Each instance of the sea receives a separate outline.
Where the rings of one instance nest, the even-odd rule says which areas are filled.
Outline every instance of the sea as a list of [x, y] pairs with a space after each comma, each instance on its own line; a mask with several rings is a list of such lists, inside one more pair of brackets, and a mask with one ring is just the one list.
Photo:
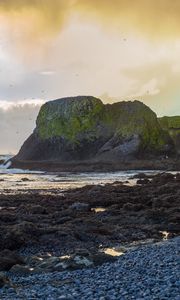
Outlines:
[[[81, 173], [63, 172], [44, 172], [28, 170], [16, 169], [11, 168], [11, 163], [10, 159], [13, 157], [10, 155], [0, 155], [0, 193], [28, 192], [29, 190], [34, 191], [46, 192], [57, 191], [63, 191], [69, 189], [79, 188], [88, 185], [104, 185], [108, 183], [112, 183], [118, 181], [124, 182], [129, 181], [129, 184], [134, 184], [135, 180], [131, 179], [135, 174], [144, 173], [144, 171], [140, 170], [121, 171], [111, 172], [85, 172]], [[154, 171], [146, 171], [145, 174], [155, 174], [159, 172], [158, 170]]]

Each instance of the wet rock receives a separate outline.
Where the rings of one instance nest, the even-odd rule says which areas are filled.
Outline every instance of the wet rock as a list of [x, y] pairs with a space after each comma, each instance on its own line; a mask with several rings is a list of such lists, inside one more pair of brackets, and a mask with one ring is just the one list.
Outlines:
[[21, 257], [17, 254], [16, 253], [9, 250], [5, 250], [0, 252], [0, 271], [7, 271], [11, 269], [11, 267], [17, 264], [22, 265], [25, 263], [23, 258]]
[[104, 264], [105, 263], [111, 263], [115, 261], [118, 258], [110, 255], [108, 255], [104, 253], [97, 253], [93, 255], [93, 262], [95, 266], [99, 266]]
[[23, 245], [27, 243], [29, 240], [30, 239], [34, 239], [37, 237], [39, 230], [34, 223], [24, 221], [22, 222], [13, 226], [9, 226], [6, 234], [3, 235], [3, 242], [4, 248], [10, 249], [11, 250], [15, 250], [19, 248]]
[[175, 179], [175, 175], [174, 175], [170, 173], [161, 173], [163, 174], [159, 174], [153, 177], [152, 182], [154, 184], [162, 184], [160, 185], [165, 184], [171, 182], [173, 182]]
[[9, 280], [7, 276], [4, 276], [6, 275], [2, 272], [0, 272], [0, 288], [1, 288], [5, 285], [9, 283]]
[[180, 231], [180, 224], [178, 223], [172, 224], [174, 223], [170, 223], [168, 226], [167, 230], [174, 233], [179, 233]]
[[180, 182], [180, 173], [178, 173], [174, 176], [176, 177], [176, 181], [179, 182]]
[[140, 173], [136, 174], [133, 176], [129, 178], [131, 179], [145, 179], [149, 178], [149, 175], [148, 175], [144, 173]]
[[21, 178], [21, 181], [25, 182], [30, 181], [28, 178]]
[[71, 209], [79, 211], [89, 211], [90, 209], [89, 205], [85, 203], [75, 202], [77, 203], [73, 203], [70, 207]]
[[30, 207], [30, 212], [33, 214], [38, 214], [36, 215], [41, 214], [47, 214], [47, 212], [46, 208], [42, 207], [44, 206], [38, 205], [34, 205]]
[[110, 262], [115, 262], [116, 258], [101, 252], [96, 252], [92, 253], [85, 249], [77, 249], [74, 254], [68, 255], [63, 257], [51, 256], [41, 256], [37, 257], [37, 256], [28, 257], [26, 260], [27, 265], [21, 265], [17, 264], [13, 266], [10, 270], [10, 272], [15, 274], [26, 275], [38, 273], [44, 273], [57, 271], [61, 272], [65, 270], [74, 270], [92, 267], [99, 266], [105, 263]]
[[34, 268], [32, 268], [29, 266], [24, 266], [17, 264], [18, 265], [14, 265], [10, 270], [10, 272], [16, 274], [24, 276], [25, 275], [29, 275], [35, 273], [37, 273], [37, 271], [35, 272]]
[[32, 268], [38, 265], [43, 262], [44, 258], [43, 256], [29, 256], [25, 258], [26, 265], [28, 265], [32, 267]]
[[[33, 254], [38, 256], [38, 249], [46, 249], [54, 256], [59, 256], [63, 253], [74, 253], [76, 248], [93, 248], [97, 251], [100, 245], [105, 248], [116, 244], [152, 238], [161, 238], [159, 231], [167, 230], [173, 235], [178, 235], [180, 231], [178, 227], [180, 207], [179, 203], [180, 193], [180, 187], [177, 174], [158, 174], [147, 184], [131, 186], [120, 184], [108, 184], [104, 186], [87, 186], [82, 188], [66, 191], [63, 195], [59, 195], [59, 191], [52, 191], [46, 195], [38, 192], [34, 193], [30, 192], [25, 195], [18, 193], [14, 195], [0, 195], [0, 201], [2, 209], [0, 211], [0, 250], [7, 249], [12, 250], [33, 247]], [[95, 213], [91, 208], [103, 208], [104, 212]]]
[[151, 181], [147, 178], [143, 179], [141, 179], [137, 180], [137, 184], [144, 185], [149, 183]]

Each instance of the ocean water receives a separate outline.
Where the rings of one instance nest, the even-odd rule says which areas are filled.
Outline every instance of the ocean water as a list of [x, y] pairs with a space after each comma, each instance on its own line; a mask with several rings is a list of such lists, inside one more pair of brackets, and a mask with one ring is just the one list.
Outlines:
[[[82, 187], [86, 185], [92, 185], [99, 184], [103, 185], [107, 183], [112, 183], [116, 181], [120, 181], [124, 182], [134, 175], [138, 173], [144, 173], [144, 171], [129, 171], [109, 172], [105, 172], [71, 173], [70, 172], [64, 173], [65, 172], [57, 173], [53, 173], [33, 171], [17, 169], [12, 169], [11, 167], [10, 156], [0, 156], [0, 160], [5, 162], [0, 165], [0, 192], [11, 193], [18, 192], [26, 192], [29, 190], [42, 191], [46, 192], [55, 190], [57, 191], [61, 191], [72, 188]], [[146, 171], [147, 174], [154, 174], [159, 171]], [[136, 182], [130, 179], [130, 185]]]

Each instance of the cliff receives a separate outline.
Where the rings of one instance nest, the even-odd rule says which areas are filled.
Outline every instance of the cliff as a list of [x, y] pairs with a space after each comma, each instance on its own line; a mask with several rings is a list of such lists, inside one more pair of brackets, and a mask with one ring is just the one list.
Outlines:
[[80, 96], [78, 97], [65, 98], [48, 102], [43, 105], [37, 118], [36, 127], [33, 133], [24, 144], [13, 161], [53, 161], [62, 162], [91, 161], [98, 162], [103, 161], [107, 162], [111, 161], [116, 162], [126, 159], [135, 159], [144, 157], [149, 158], [160, 156], [163, 157], [174, 152], [174, 145], [167, 131], [162, 129], [154, 112], [148, 107], [139, 101], [127, 102], [121, 102], [104, 105], [101, 100], [90, 96]]
[[167, 116], [160, 118], [159, 117], [159, 121], [161, 126], [164, 130], [168, 131], [169, 134], [173, 140], [177, 151], [179, 155], [180, 153], [180, 116], [166, 117]]

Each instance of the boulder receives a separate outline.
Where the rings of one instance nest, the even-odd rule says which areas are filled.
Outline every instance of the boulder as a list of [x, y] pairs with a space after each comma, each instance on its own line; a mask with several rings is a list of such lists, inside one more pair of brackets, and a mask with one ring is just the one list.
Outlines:
[[158, 155], [162, 156], [170, 155], [174, 150], [174, 144], [167, 131], [162, 129], [155, 114], [149, 107], [138, 101], [121, 102], [104, 105], [101, 100], [90, 96], [80, 96], [78, 97], [64, 98], [48, 102], [42, 106], [38, 115], [35, 129], [32, 135], [24, 143], [17, 156], [14, 157], [13, 162], [35, 162], [39, 161], [46, 162], [44, 161], [60, 163], [87, 161], [96, 162], [122, 162], [126, 159], [157, 156]]

